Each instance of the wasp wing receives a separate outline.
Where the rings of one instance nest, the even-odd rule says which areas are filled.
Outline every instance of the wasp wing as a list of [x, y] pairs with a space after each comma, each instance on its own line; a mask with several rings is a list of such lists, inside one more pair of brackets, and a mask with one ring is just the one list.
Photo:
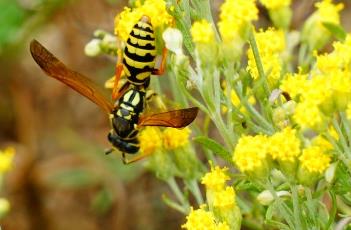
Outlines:
[[101, 87], [90, 79], [86, 77], [79, 73], [72, 70], [67, 67], [58, 59], [36, 40], [32, 40], [30, 44], [30, 51], [33, 58], [36, 62], [47, 75], [56, 79], [62, 82], [79, 93], [87, 98], [96, 104], [107, 112], [110, 113], [113, 108], [113, 104], [110, 99], [108, 95], [108, 91]]
[[194, 107], [190, 108], [182, 109], [170, 111], [154, 114], [147, 116], [142, 116], [140, 117], [138, 125], [141, 126], [161, 126], [165, 127], [182, 128], [190, 124], [196, 117], [198, 113], [198, 107]]

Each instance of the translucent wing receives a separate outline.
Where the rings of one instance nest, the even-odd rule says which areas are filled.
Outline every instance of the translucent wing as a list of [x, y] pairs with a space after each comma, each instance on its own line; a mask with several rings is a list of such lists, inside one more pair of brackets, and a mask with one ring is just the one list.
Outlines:
[[56, 79], [62, 82], [79, 93], [87, 98], [96, 104], [107, 112], [110, 113], [113, 108], [113, 104], [110, 99], [108, 91], [101, 87], [90, 79], [77, 72], [73, 71], [68, 68], [59, 60], [36, 40], [32, 40], [30, 44], [30, 51], [33, 58], [36, 62], [47, 75]]
[[190, 124], [196, 117], [198, 112], [198, 108], [194, 107], [190, 108], [182, 109], [170, 111], [154, 114], [147, 116], [142, 116], [140, 117], [138, 125], [141, 126], [161, 126], [166, 127], [181, 128], [186, 126]]

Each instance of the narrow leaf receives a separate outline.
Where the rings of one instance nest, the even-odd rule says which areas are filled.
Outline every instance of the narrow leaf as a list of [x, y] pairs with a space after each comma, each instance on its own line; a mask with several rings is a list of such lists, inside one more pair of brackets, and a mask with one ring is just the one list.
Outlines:
[[215, 154], [221, 157], [225, 160], [229, 162], [231, 161], [230, 153], [220, 144], [214, 140], [210, 138], [203, 136], [198, 136], [200, 137], [195, 137], [193, 140], [206, 148], [210, 150]]
[[341, 41], [344, 41], [347, 35], [347, 34], [343, 27], [334, 23], [327, 22], [323, 22], [323, 24], [325, 27], [325, 28], [329, 30], [335, 38]]

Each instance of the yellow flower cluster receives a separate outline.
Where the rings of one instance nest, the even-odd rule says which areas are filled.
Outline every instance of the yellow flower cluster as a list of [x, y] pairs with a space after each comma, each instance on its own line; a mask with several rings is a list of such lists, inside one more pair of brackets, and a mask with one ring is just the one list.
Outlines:
[[206, 196], [208, 205], [213, 213], [217, 223], [220, 222], [217, 220], [223, 221], [217, 225], [215, 229], [233, 229], [239, 229], [241, 221], [241, 215], [240, 210], [236, 203], [236, 196], [234, 188], [225, 184], [231, 178], [227, 175], [228, 167], [221, 168], [218, 166], [213, 167], [211, 163], [211, 171], [205, 174], [202, 179], [201, 183], [206, 186]]
[[339, 25], [340, 23], [340, 17], [339, 13], [343, 8], [343, 4], [333, 4], [332, 0], [324, 0], [315, 4], [317, 9], [307, 20], [304, 25], [301, 35], [301, 40], [305, 43], [309, 45], [310, 49], [317, 50], [321, 49], [330, 39], [331, 33], [325, 27], [322, 23], [331, 23]]
[[213, 190], [216, 191], [223, 189], [226, 183], [230, 178], [227, 174], [228, 168], [224, 167], [225, 168], [221, 168], [218, 166], [212, 167], [211, 165], [211, 171], [206, 174], [205, 175], [202, 179], [201, 183], [205, 185], [207, 189]]
[[285, 161], [294, 162], [296, 158], [300, 155], [300, 141], [296, 136], [296, 130], [291, 128], [292, 127], [288, 127], [286, 128], [280, 132], [275, 133], [274, 135], [269, 138], [269, 152], [273, 159], [276, 159], [280, 161]]
[[207, 21], [203, 19], [204, 20], [194, 22], [191, 28], [191, 34], [194, 42], [197, 43], [209, 43], [214, 40], [214, 32], [211, 24]]
[[289, 6], [291, 4], [291, 0], [260, 0], [260, 1], [267, 9], [271, 10], [275, 10], [280, 8]]
[[189, 137], [192, 131], [187, 127], [182, 129], [166, 128], [162, 133], [159, 128], [155, 127], [147, 127], [141, 131], [139, 135], [140, 151], [144, 154], [150, 154], [154, 152], [158, 149], [163, 147], [168, 150], [179, 148], [188, 144], [189, 142]]
[[151, 20], [151, 24], [155, 27], [166, 25], [171, 25], [173, 19], [171, 15], [168, 14], [166, 7], [166, 2], [163, 0], [145, 0], [142, 5], [139, 0], [137, 0], [136, 5], [137, 7], [133, 9], [126, 7], [124, 9], [120, 14], [116, 15], [115, 20], [115, 33], [122, 41], [126, 41], [133, 27], [140, 19], [144, 15], [148, 16]]
[[257, 135], [255, 136], [242, 136], [239, 140], [234, 151], [233, 160], [238, 167], [240, 171], [245, 172], [252, 172], [262, 168], [265, 164], [266, 156], [268, 153], [268, 137], [264, 135]]
[[[274, 86], [280, 78], [282, 67], [282, 61], [281, 54], [286, 48], [284, 32], [281, 30], [277, 30], [273, 28], [270, 28], [265, 31], [261, 30], [261, 31], [255, 33], [256, 40], [263, 68], [269, 83], [272, 86]], [[259, 78], [259, 76], [255, 60], [252, 49], [250, 48], [247, 53], [248, 57], [248, 64], [247, 69], [255, 80]]]
[[235, 205], [236, 207], [236, 202], [235, 197], [236, 197], [234, 188], [230, 186], [227, 186], [225, 189], [218, 191], [214, 193], [213, 204], [214, 207], [221, 209], [232, 209]]
[[5, 171], [6, 172], [11, 169], [14, 156], [15, 152], [15, 149], [13, 147], [9, 147], [2, 151], [0, 149], [0, 172], [2, 175]]
[[186, 218], [186, 223], [181, 226], [183, 229], [192, 230], [230, 230], [229, 226], [225, 223], [219, 222], [221, 223], [216, 223], [215, 218], [212, 212], [211, 212], [204, 210], [204, 207], [201, 208], [194, 211], [192, 207], [189, 214]]
[[294, 98], [295, 98], [300, 95], [304, 92], [305, 88], [306, 81], [308, 77], [306, 74], [302, 74], [298, 73], [292, 74], [289, 73], [285, 75], [284, 78], [281, 83], [280, 88], [282, 91], [287, 92], [288, 92], [291, 97]]
[[179, 147], [187, 145], [189, 141], [189, 137], [191, 133], [191, 131], [187, 126], [186, 128], [180, 129], [170, 128], [166, 128], [163, 132], [163, 144], [166, 149], [175, 149]]
[[317, 173], [321, 174], [322, 173], [329, 167], [331, 159], [331, 156], [323, 152], [325, 151], [321, 148], [322, 147], [317, 146], [311, 146], [309, 147], [304, 149], [301, 156], [299, 158], [302, 167], [308, 171], [312, 173]]
[[340, 20], [339, 13], [343, 8], [344, 7], [342, 3], [335, 5], [332, 2], [332, 0], [324, 0], [320, 2], [317, 2], [315, 5], [317, 9], [316, 15], [317, 15], [319, 21], [322, 22], [328, 22], [338, 24], [340, 24]]
[[246, 25], [253, 21], [258, 19], [258, 10], [254, 0], [225, 0], [225, 2], [221, 5], [220, 10], [221, 10], [220, 15], [220, 19], [218, 23], [219, 30], [221, 35], [224, 42], [230, 42], [237, 38], [241, 36], [240, 34]]
[[280, 86], [281, 89], [289, 94], [297, 103], [298, 101], [293, 117], [294, 121], [303, 128], [316, 128], [335, 111], [345, 111], [351, 98], [351, 74], [350, 70], [351, 62], [351, 36], [349, 35], [344, 42], [337, 42], [333, 43], [334, 51], [328, 54], [316, 55], [316, 67], [308, 74], [289, 74], [285, 75]]
[[148, 155], [154, 152], [159, 148], [162, 146], [162, 132], [156, 127], [147, 127], [141, 131], [139, 135], [140, 148], [140, 152], [143, 154]]

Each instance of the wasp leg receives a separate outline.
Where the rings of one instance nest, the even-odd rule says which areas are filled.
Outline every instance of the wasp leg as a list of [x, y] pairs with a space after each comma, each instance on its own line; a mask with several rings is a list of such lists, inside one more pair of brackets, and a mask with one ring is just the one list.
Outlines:
[[130, 164], [138, 161], [143, 159], [152, 154], [152, 153], [145, 154], [141, 154], [133, 158], [129, 159], [127, 159], [124, 152], [122, 154], [122, 159], [124, 164]]
[[[115, 100], [119, 99], [121, 95], [123, 95], [124, 94], [120, 91], [122, 90], [118, 88], [119, 83], [122, 73], [123, 69], [122, 58], [122, 52], [119, 48], [117, 52], [118, 53], [117, 64], [116, 63], [115, 73], [115, 77], [113, 90], [112, 95], [113, 100]], [[124, 83], [123, 87], [125, 85]], [[123, 88], [122, 86], [121, 88]]]
[[105, 152], [105, 155], [107, 155], [113, 152], [115, 150], [112, 148], [108, 148], [110, 149], [107, 149], [103, 152]]
[[127, 90], [129, 89], [130, 83], [131, 82], [126, 81], [128, 82], [126, 82], [118, 89], [119, 90], [115, 92], [114, 90], [112, 94], [112, 99], [116, 101], [120, 99], [120, 97], [124, 95]]
[[165, 67], [167, 55], [168, 51], [167, 48], [163, 48], [160, 67], [159, 69], [154, 69], [152, 73], [154, 75], [163, 75], [163, 74], [165, 71]]

